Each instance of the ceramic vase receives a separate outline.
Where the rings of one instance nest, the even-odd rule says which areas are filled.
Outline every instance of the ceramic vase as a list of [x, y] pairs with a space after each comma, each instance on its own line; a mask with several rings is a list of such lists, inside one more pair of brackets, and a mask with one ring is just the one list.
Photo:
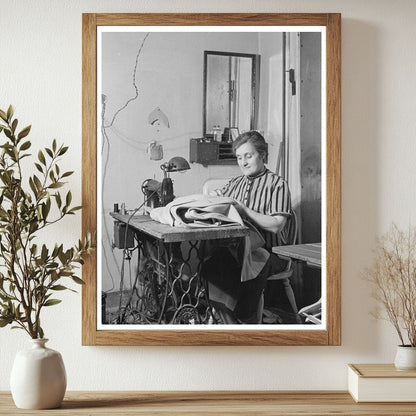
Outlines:
[[59, 407], [61, 405], [66, 389], [66, 373], [63, 361], [60, 353], [45, 346], [47, 339], [31, 339], [31, 348], [17, 353], [15, 359], [12, 369], [10, 383], [11, 391], [16, 407], [24, 409], [47, 409]]
[[398, 346], [396, 356], [394, 362], [396, 369], [400, 371], [416, 371], [416, 347], [406, 346]]

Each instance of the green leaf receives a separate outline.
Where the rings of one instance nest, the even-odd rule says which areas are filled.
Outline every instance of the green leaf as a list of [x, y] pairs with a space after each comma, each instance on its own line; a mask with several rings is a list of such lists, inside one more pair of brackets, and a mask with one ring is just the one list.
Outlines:
[[63, 182], [55, 182], [48, 186], [48, 188], [54, 189], [59, 188], [65, 185], [64, 184]]
[[0, 110], [0, 117], [3, 121], [7, 122], [7, 114], [2, 110]]
[[51, 202], [50, 197], [48, 194], [46, 201], [46, 202], [48, 209], [48, 214], [51, 207]]
[[6, 318], [0, 318], [0, 327], [4, 327], [8, 325], [12, 322], [13, 322], [13, 318], [12, 317], [8, 317]]
[[45, 220], [45, 222], [47, 218], [50, 210], [50, 204], [45, 203], [41, 205], [42, 215], [43, 220]]
[[68, 191], [67, 195], [66, 196], [66, 205], [67, 207], [71, 204], [72, 200], [72, 196], [71, 191]]
[[46, 153], [52, 158], [53, 158], [53, 153], [51, 149], [47, 148], [45, 148]]
[[67, 260], [66, 255], [63, 251], [61, 251], [58, 253], [58, 257], [61, 263], [64, 264], [65, 264]]
[[66, 147], [62, 147], [59, 152], [58, 156], [63, 156], [61, 155], [65, 154], [68, 149], [67, 145]]
[[69, 289], [65, 286], [58, 284], [59, 285], [55, 285], [50, 288], [51, 290], [60, 291]]
[[56, 153], [56, 146], [57, 148], [56, 139], [53, 139], [52, 148], [54, 153], [55, 151]]
[[38, 191], [41, 191], [42, 189], [42, 184], [38, 177], [35, 175], [33, 175], [33, 179], [34, 183], [35, 184]]
[[61, 198], [60, 193], [56, 193], [55, 196], [54, 194], [58, 208], [60, 208], [62, 206], [62, 202]]
[[63, 178], [67, 177], [73, 174], [75, 172], [73, 171], [67, 171], [69, 172], [66, 172], [60, 177]]
[[10, 130], [6, 128], [4, 130], [4, 134], [5, 134], [7, 138], [12, 139], [12, 134]]
[[36, 163], [34, 163], [37, 169], [42, 173], [43, 173], [43, 169], [41, 165], [40, 164], [35, 162]]
[[82, 206], [76, 206], [72, 208], [71, 208], [69, 212], [67, 213], [74, 213], [74, 212], [82, 209]]
[[30, 247], [31, 252], [33, 256], [36, 256], [37, 252], [37, 246], [38, 245], [34, 244]]
[[40, 322], [38, 325], [38, 337], [42, 339], [43, 337], [44, 339], [44, 332], [40, 325]]
[[42, 305], [46, 307], [49, 306], [51, 306], [56, 305], [62, 302], [62, 300], [56, 299], [49, 299]]
[[38, 158], [41, 163], [46, 166], [46, 161], [43, 153], [40, 149], [38, 153]]
[[13, 120], [11, 127], [12, 128], [12, 132], [14, 133], [17, 127], [18, 123], [18, 119], [14, 119], [16, 120]]
[[36, 198], [37, 198], [38, 191], [35, 185], [32, 177], [29, 178], [29, 183], [30, 187]]
[[61, 271], [60, 274], [61, 277], [69, 277], [73, 276], [73, 272], [69, 271]]
[[41, 261], [44, 263], [46, 261], [48, 254], [48, 250], [45, 244], [42, 245], [41, 256]]
[[62, 243], [59, 247], [56, 243], [54, 249], [52, 253], [52, 257], [55, 258], [63, 251], [63, 245]]
[[24, 151], [30, 148], [31, 146], [31, 142], [29, 141], [27, 141], [23, 143], [20, 147], [20, 151]]
[[18, 134], [18, 138], [19, 140], [27, 136], [29, 133], [31, 129], [31, 126], [30, 125], [28, 126], [21, 130], [22, 131]]
[[14, 109], [12, 105], [10, 105], [7, 111], [7, 121], [11, 121], [11, 117], [12, 118], [14, 113]]
[[72, 280], [76, 283], [82, 285], [86, 284], [85, 283], [83, 280], [76, 276], [72, 276]]

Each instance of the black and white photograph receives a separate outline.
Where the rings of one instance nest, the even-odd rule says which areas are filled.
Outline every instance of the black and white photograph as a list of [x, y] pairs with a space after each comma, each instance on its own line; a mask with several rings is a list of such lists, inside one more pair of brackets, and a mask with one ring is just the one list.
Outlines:
[[132, 27], [102, 26], [97, 32], [97, 326], [101, 329], [229, 329], [321, 330], [326, 328], [326, 56], [325, 27]]

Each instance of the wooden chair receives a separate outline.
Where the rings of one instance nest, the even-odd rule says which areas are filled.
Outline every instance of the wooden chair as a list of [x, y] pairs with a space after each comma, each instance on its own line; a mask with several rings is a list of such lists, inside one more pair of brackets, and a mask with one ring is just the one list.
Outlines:
[[[281, 280], [288, 300], [294, 314], [298, 314], [298, 308], [293, 290], [291, 284], [290, 279], [293, 275], [294, 271], [293, 267], [293, 263], [291, 259], [289, 259], [284, 270], [278, 273], [272, 275], [267, 278], [267, 281], [274, 281]], [[292, 209], [290, 217], [288, 219], [289, 223], [284, 228], [284, 232], [279, 234], [279, 245], [291, 245], [296, 244], [298, 230], [296, 213]], [[258, 323], [262, 323], [264, 311], [264, 292], [260, 300], [258, 310]]]
[[209, 179], [204, 182], [202, 191], [203, 195], [205, 195], [209, 196], [214, 194], [216, 195], [218, 194], [214, 191], [220, 190], [228, 183], [230, 179], [228, 178], [215, 178], [213, 179]]

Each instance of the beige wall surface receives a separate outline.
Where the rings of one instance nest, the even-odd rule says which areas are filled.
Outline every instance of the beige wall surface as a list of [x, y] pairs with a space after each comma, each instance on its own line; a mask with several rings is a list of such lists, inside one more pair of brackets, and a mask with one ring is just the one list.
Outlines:
[[[54, 137], [70, 145], [70, 150], [61, 167], [77, 171], [69, 182], [76, 202], [80, 200], [81, 188], [81, 13], [89, 12], [342, 12], [342, 347], [127, 347], [81, 347], [81, 297], [72, 293], [63, 294], [62, 304], [45, 311], [44, 324], [50, 347], [62, 352], [68, 375], [68, 390], [150, 390], [345, 389], [347, 384], [347, 363], [385, 363], [393, 361], [397, 340], [389, 324], [374, 321], [369, 314], [374, 307], [368, 286], [360, 277], [360, 271], [370, 262], [375, 236], [387, 230], [392, 220], [404, 227], [416, 221], [416, 195], [414, 188], [416, 177], [415, 79], [416, 49], [412, 46], [416, 35], [416, 3], [412, 0], [263, 0], [256, 2], [248, 0], [192, 0], [99, 0], [17, 0], [0, 0], [1, 65], [0, 70], [0, 109], [12, 103], [22, 124], [33, 124], [31, 136], [34, 148], [48, 145]], [[8, 380], [15, 351], [26, 347], [27, 337], [18, 331], [0, 329], [0, 391], [9, 389]], [[69, 219], [44, 238], [53, 243], [57, 237], [66, 245], [75, 241], [80, 233], [80, 215]]]

